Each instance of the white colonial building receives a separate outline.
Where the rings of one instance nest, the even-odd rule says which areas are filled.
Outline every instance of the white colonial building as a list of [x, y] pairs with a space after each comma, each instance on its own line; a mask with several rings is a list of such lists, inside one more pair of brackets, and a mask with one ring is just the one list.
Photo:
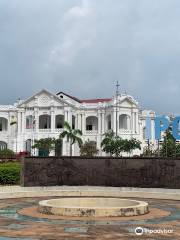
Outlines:
[[[122, 94], [117, 97], [115, 97], [104, 99], [95, 99], [81, 100], [62, 92], [54, 94], [46, 90], [41, 90], [41, 91], [27, 99], [14, 104], [15, 105], [0, 105], [0, 149], [7, 147], [15, 152], [26, 151], [31, 151], [31, 154], [36, 155], [38, 154], [37, 150], [32, 150], [31, 147], [34, 143], [34, 140], [49, 137], [53, 137], [58, 138], [60, 133], [63, 131], [63, 125], [64, 121], [69, 122], [71, 126], [82, 130], [83, 136], [82, 135], [83, 141], [88, 140], [96, 142], [99, 150], [99, 155], [106, 155], [101, 150], [100, 144], [106, 131], [111, 129], [123, 138], [136, 138], [142, 142], [142, 149], [147, 143], [145, 138], [146, 116], [150, 116], [153, 127], [155, 113], [151, 111], [141, 111], [137, 102], [133, 97], [126, 94]], [[62, 155], [69, 155], [69, 143], [63, 138]], [[77, 145], [74, 145], [73, 151], [73, 155], [79, 155], [79, 149]], [[133, 154], [140, 154], [140, 151], [137, 151]], [[154, 138], [152, 129], [152, 139]]]

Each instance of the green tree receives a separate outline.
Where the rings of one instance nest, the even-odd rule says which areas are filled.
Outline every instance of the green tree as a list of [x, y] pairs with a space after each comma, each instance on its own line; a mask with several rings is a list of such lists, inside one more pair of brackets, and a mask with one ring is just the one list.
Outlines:
[[113, 155], [117, 157], [121, 156], [122, 152], [126, 152], [130, 154], [131, 154], [132, 151], [136, 149], [141, 149], [141, 142], [135, 139], [136, 138], [129, 139], [131, 140], [125, 139], [120, 138], [122, 137], [116, 136], [115, 137], [115, 133], [111, 130], [104, 134], [104, 138], [101, 143], [101, 146], [104, 152], [109, 153], [112, 157]]
[[35, 148], [39, 150], [39, 152], [41, 151], [45, 153], [45, 155], [49, 156], [50, 153], [53, 149], [54, 151], [55, 145], [55, 141], [57, 141], [53, 138], [41, 138], [43, 139], [35, 140], [35, 144], [31, 147], [34, 149]]
[[15, 156], [14, 152], [11, 150], [6, 148], [1, 150], [0, 151], [0, 157], [5, 158], [10, 158]]
[[109, 155], [111, 156], [115, 155], [117, 157], [121, 155], [121, 154], [124, 150], [124, 140], [118, 136], [116, 136], [114, 132], [111, 130], [109, 131], [104, 134], [104, 138], [101, 143], [101, 146], [104, 152], [111, 154]]
[[73, 144], [77, 142], [80, 148], [83, 143], [82, 138], [81, 140], [82, 132], [82, 131], [78, 129], [74, 129], [70, 126], [68, 122], [64, 122], [64, 131], [60, 134], [60, 138], [63, 138], [67, 137], [67, 141], [70, 142], [70, 156], [72, 156], [72, 148]]
[[143, 148], [143, 152], [141, 156], [146, 157], [157, 157], [158, 155], [158, 150], [155, 146], [154, 144], [150, 143], [149, 142], [148, 146], [146, 146]]
[[98, 150], [96, 144], [96, 142], [92, 141], [88, 141], [90, 140], [86, 141], [81, 147], [80, 150], [81, 156], [93, 157], [94, 156], [98, 154]]
[[107, 132], [103, 135], [104, 137], [104, 138], [101, 143], [101, 146], [104, 152], [108, 153], [111, 157], [114, 153], [114, 149], [115, 133], [112, 131], [114, 130], [111, 130]]
[[124, 153], [124, 145], [125, 141], [121, 138], [122, 137], [116, 136], [113, 142], [112, 141], [113, 155], [115, 155], [116, 157], [120, 157], [122, 154], [123, 151]]
[[129, 155], [131, 154], [133, 150], [137, 149], [141, 150], [141, 143], [140, 141], [135, 139], [136, 138], [133, 138], [129, 140], [125, 139], [124, 142], [124, 152], [130, 153], [129, 154]]
[[174, 138], [172, 134], [172, 130], [170, 126], [165, 132], [164, 140], [162, 144], [161, 143], [160, 152], [160, 156], [169, 157], [177, 156], [180, 155], [180, 144], [178, 143], [176, 143], [176, 139]]

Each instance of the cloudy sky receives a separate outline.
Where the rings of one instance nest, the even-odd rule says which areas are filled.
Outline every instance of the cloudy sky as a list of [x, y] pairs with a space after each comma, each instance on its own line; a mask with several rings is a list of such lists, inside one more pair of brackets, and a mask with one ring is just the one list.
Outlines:
[[0, 104], [11, 104], [19, 98], [24, 99], [43, 88], [56, 92], [61, 90], [80, 98], [111, 97], [114, 93], [116, 80], [120, 82], [120, 91], [133, 95], [140, 103], [142, 108], [152, 109], [162, 113], [173, 113], [180, 114], [180, 13], [180, 0], [52, 0], [0, 0], [0, 79], [1, 83], [0, 94]]

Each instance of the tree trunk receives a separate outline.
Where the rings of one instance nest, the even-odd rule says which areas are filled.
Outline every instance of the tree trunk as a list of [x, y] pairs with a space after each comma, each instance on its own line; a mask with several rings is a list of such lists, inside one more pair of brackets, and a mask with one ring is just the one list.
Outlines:
[[72, 144], [70, 142], [70, 156], [72, 156]]

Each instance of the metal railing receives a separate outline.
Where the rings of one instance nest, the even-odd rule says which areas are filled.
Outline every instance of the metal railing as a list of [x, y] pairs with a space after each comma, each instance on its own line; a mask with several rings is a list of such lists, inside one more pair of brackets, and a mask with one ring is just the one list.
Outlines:
[[97, 135], [98, 134], [98, 130], [86, 130], [85, 134], [86, 133], [88, 135]]

